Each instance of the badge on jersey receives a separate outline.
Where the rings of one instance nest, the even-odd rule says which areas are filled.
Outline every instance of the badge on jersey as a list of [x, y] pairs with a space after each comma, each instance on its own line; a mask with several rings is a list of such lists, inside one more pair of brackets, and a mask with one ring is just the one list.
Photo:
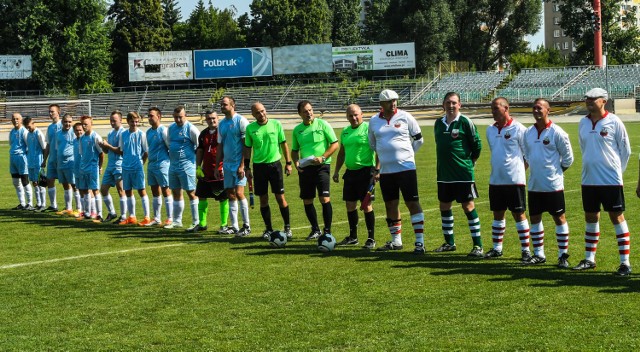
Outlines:
[[453, 139], [457, 139], [459, 136], [459, 129], [452, 129], [451, 134], [451, 135]]
[[603, 137], [606, 137], [608, 134], [609, 133], [606, 127], [604, 127], [600, 130], [599, 134]]

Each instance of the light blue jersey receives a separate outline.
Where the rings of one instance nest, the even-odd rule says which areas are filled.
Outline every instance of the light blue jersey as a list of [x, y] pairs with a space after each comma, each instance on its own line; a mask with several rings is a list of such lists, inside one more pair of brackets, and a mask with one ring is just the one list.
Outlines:
[[49, 155], [47, 161], [49, 165], [53, 164], [52, 167], [55, 167], [57, 162], [57, 145], [56, 140], [57, 134], [62, 128], [62, 122], [58, 120], [58, 122], [50, 124], [47, 129], [46, 142], [49, 147]]
[[62, 130], [58, 131], [55, 138], [57, 155], [57, 169], [73, 169], [74, 164], [73, 142], [76, 138], [72, 128], [66, 131]]
[[126, 129], [120, 136], [120, 140], [118, 146], [123, 153], [122, 166], [123, 171], [143, 171], [143, 162], [142, 158], [144, 154], [148, 152], [147, 142], [145, 133], [139, 130], [132, 132]]
[[199, 130], [189, 122], [185, 122], [183, 126], [179, 126], [175, 123], [170, 126], [168, 130], [169, 150], [170, 164], [169, 173], [174, 172], [195, 170], [196, 148], [197, 149]]
[[223, 164], [225, 169], [230, 169], [234, 170], [238, 168], [243, 161], [243, 152], [244, 144], [242, 140], [244, 138], [247, 125], [249, 124], [247, 119], [236, 113], [232, 118], [226, 118], [226, 117], [219, 122], [218, 133], [218, 142], [223, 144]]
[[[108, 152], [108, 163], [106, 168], [106, 172], [107, 171], [115, 170], [117, 172], [121, 172], [122, 168], [122, 156], [110, 150]], [[107, 142], [112, 146], [117, 146], [120, 140], [120, 136], [126, 129], [122, 126], [117, 130], [113, 130], [108, 134], [107, 138]]]
[[9, 135], [10, 147], [10, 155], [26, 155], [27, 151], [27, 141], [26, 143], [28, 131], [25, 127], [22, 126], [18, 129], [12, 128]]
[[44, 160], [44, 150], [46, 147], [45, 137], [40, 130], [36, 128], [33, 132], [29, 132], [27, 138], [27, 145], [28, 149], [27, 156], [27, 161], [30, 169], [40, 169], [41, 165]]
[[79, 152], [81, 156], [80, 169], [80, 173], [84, 173], [89, 174], [99, 169], [99, 157], [102, 152], [102, 148], [100, 146], [102, 139], [94, 130], [89, 134], [85, 134], [81, 137], [80, 141]]
[[157, 129], [149, 128], [146, 132], [146, 138], [148, 145], [148, 157], [149, 167], [159, 166], [160, 167], [169, 164], [169, 153], [167, 145], [167, 127], [161, 124]]

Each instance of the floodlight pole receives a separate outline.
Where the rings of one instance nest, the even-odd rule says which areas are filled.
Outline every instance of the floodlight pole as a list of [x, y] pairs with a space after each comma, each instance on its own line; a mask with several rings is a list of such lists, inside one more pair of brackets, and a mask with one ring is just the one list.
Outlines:
[[593, 0], [593, 16], [594, 16], [592, 25], [594, 29], [594, 65], [601, 68], [603, 67], [602, 56], [603, 53], [602, 48], [602, 27], [601, 4], [600, 0]]
[[611, 42], [604, 42], [605, 46], [604, 47], [604, 61], [605, 77], [605, 81], [607, 92], [608, 92], [610, 97], [614, 94], [610, 91], [608, 75], [608, 46]]

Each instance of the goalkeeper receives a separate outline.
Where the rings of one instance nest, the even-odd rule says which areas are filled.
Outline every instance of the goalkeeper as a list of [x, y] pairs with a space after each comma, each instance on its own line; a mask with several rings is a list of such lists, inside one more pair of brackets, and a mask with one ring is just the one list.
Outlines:
[[208, 211], [208, 203], [207, 198], [213, 198], [219, 201], [220, 221], [220, 228], [219, 233], [228, 233], [229, 229], [227, 225], [229, 212], [229, 203], [227, 195], [224, 188], [222, 173], [219, 179], [215, 178], [214, 173], [215, 169], [222, 170], [222, 162], [216, 167], [218, 127], [218, 118], [216, 113], [208, 109], [205, 114], [205, 120], [207, 127], [200, 134], [198, 138], [198, 147], [196, 151], [196, 175], [197, 179], [196, 191], [196, 195], [200, 200], [198, 205], [199, 223], [192, 229], [188, 230], [192, 232], [205, 231], [208, 227], [207, 219]]

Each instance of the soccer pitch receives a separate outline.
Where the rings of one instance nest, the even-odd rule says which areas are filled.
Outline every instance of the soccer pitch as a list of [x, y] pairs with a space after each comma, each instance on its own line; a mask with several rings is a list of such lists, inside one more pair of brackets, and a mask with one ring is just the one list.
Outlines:
[[[557, 250], [552, 217], [544, 215], [546, 265], [522, 267], [514, 220], [508, 216], [503, 257], [493, 260], [476, 260], [465, 257], [472, 245], [461, 206], [454, 206], [457, 252], [436, 253], [432, 251], [443, 242], [436, 193], [433, 127], [422, 127], [426, 142], [417, 155], [420, 197], [425, 214], [426, 256], [413, 256], [413, 234], [405, 206], [403, 210], [405, 250], [391, 253], [366, 252], [360, 248], [366, 238], [363, 215], [360, 211], [359, 247], [340, 247], [325, 256], [316, 250], [315, 242], [304, 241], [310, 230], [298, 194], [297, 173], [285, 179], [286, 196], [290, 205], [294, 238], [284, 249], [273, 249], [261, 237], [263, 225], [258, 206], [250, 212], [253, 235], [239, 239], [211, 233], [219, 226], [218, 203], [210, 199], [208, 232], [194, 236], [181, 231], [86, 223], [55, 215], [7, 210], [18, 204], [8, 170], [8, 145], [0, 145], [1, 184], [0, 210], [0, 350], [496, 350], [638, 350], [640, 346], [640, 264], [634, 235], [640, 231], [640, 200], [634, 195], [637, 182], [640, 123], [626, 122], [633, 152], [625, 177], [626, 215], [631, 234], [631, 263], [636, 271], [629, 279], [612, 276], [618, 265], [617, 242], [608, 216], [602, 218], [596, 270], [578, 273], [554, 267]], [[575, 123], [561, 125], [571, 137], [576, 162], [565, 175], [567, 217], [571, 233], [569, 262], [575, 266], [584, 256], [584, 224], [580, 193], [581, 158]], [[476, 204], [481, 220], [485, 252], [491, 248], [491, 214], [488, 203], [489, 153], [484, 126], [479, 126], [484, 149], [475, 169], [480, 196]], [[341, 185], [333, 184], [332, 199], [334, 213], [333, 232], [338, 242], [349, 233]], [[384, 220], [384, 208], [380, 194], [374, 204], [376, 215], [376, 238], [379, 247], [390, 238]], [[274, 199], [270, 196], [274, 227], [282, 230], [282, 222]], [[185, 225], [190, 221], [189, 206], [185, 207]], [[58, 185], [58, 206], [63, 204], [61, 189]], [[531, 119], [520, 119], [528, 127]], [[321, 221], [321, 207], [315, 203]]]

